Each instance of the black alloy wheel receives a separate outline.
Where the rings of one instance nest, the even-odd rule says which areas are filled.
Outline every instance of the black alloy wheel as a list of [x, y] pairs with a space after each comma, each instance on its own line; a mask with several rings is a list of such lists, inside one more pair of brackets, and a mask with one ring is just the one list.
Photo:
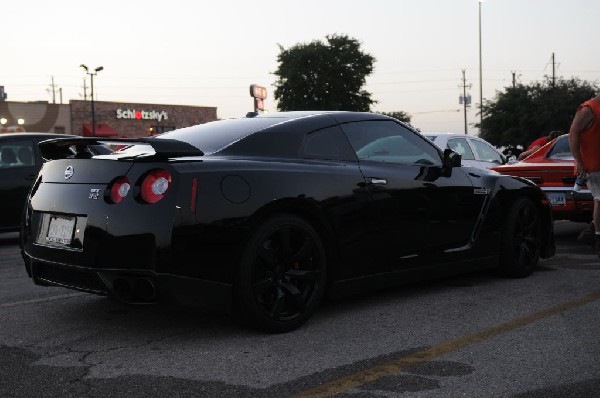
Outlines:
[[538, 263], [541, 249], [542, 235], [542, 230], [540, 213], [531, 199], [523, 197], [516, 200], [508, 213], [503, 226], [502, 235], [502, 241], [500, 249], [500, 265], [503, 272], [510, 277], [526, 277], [532, 273]]
[[259, 227], [247, 246], [238, 275], [236, 290], [237, 307], [239, 314], [246, 323], [263, 330], [276, 333], [286, 332], [295, 329], [305, 322], [314, 312], [321, 301], [325, 288], [326, 266], [326, 256], [320, 237], [306, 221], [293, 215], [278, 215], [268, 220]]

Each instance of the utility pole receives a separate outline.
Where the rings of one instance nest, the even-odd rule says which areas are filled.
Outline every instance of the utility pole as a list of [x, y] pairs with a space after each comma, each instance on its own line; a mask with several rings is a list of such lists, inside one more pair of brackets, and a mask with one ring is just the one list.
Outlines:
[[552, 86], [555, 87], [555, 82], [556, 78], [555, 71], [555, 54], [553, 51], [552, 56]]
[[482, 80], [483, 82], [482, 73], [482, 26], [481, 9], [481, 5], [484, 0], [478, 0], [479, 10], [479, 86], [480, 102], [479, 106], [480, 116], [480, 134], [483, 130], [483, 97]]
[[462, 68], [462, 84], [458, 87], [462, 88], [463, 94], [459, 98], [459, 104], [463, 104], [464, 116], [464, 133], [467, 134], [467, 108], [469, 104], [470, 106], [471, 100], [471, 95], [467, 96], [466, 89], [471, 87], [471, 84], [466, 85], [466, 70]]
[[[555, 53], [552, 53], [551, 59], [552, 69], [551, 86], [554, 87], [555, 87], [556, 81], [556, 68], [561, 64], [557, 64], [555, 60]], [[547, 63], [546, 68], [548, 65]]]
[[51, 76], [51, 82], [49, 91], [52, 93], [52, 101], [55, 105], [56, 101], [56, 86], [54, 82], [54, 78], [55, 77]]
[[512, 75], [512, 86], [514, 90], [516, 87], [516, 71], [511, 71]]

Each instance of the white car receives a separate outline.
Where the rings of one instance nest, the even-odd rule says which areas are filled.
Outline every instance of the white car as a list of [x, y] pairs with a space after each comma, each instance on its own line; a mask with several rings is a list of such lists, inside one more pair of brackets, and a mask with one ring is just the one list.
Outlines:
[[461, 155], [462, 159], [462, 165], [488, 169], [494, 167], [508, 163], [507, 158], [497, 149], [489, 143], [481, 138], [465, 134], [440, 132], [441, 133], [426, 132], [421, 135], [423, 135], [435, 143], [439, 148], [444, 149], [449, 148]]

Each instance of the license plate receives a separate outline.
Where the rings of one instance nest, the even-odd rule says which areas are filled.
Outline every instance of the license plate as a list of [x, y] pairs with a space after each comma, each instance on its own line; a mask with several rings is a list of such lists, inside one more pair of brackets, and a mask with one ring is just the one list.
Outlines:
[[46, 237], [47, 242], [57, 243], [65, 245], [69, 245], [72, 241], [74, 228], [75, 224], [75, 218], [70, 218], [54, 216], [51, 216], [49, 222], [48, 231]]
[[566, 195], [563, 193], [547, 193], [547, 196], [552, 206], [566, 206]]

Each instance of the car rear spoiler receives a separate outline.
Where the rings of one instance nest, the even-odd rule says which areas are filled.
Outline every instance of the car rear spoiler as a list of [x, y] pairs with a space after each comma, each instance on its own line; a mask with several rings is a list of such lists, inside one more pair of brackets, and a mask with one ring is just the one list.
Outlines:
[[95, 146], [109, 145], [126, 146], [144, 144], [150, 145], [153, 149], [155, 153], [152, 157], [158, 157], [164, 159], [182, 156], [201, 156], [205, 154], [202, 151], [189, 143], [172, 139], [159, 139], [151, 137], [143, 138], [109, 138], [87, 137], [75, 137], [71, 138], [57, 138], [43, 141], [38, 144], [43, 158], [47, 160], [61, 159], [70, 157], [83, 158], [89, 158], [96, 154], [92, 148]]

